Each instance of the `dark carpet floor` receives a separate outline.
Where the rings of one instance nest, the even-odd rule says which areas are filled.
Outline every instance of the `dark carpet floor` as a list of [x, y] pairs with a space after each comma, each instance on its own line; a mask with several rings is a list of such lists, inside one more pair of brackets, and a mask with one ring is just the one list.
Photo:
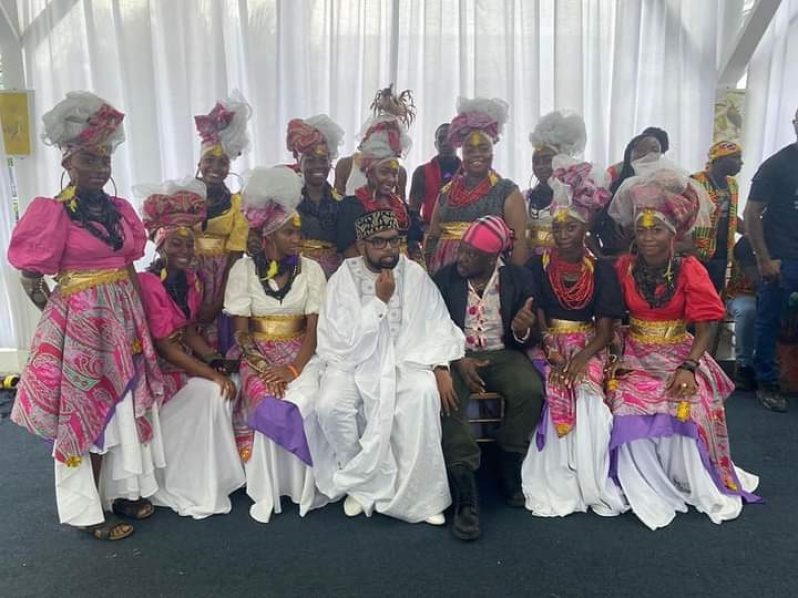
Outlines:
[[459, 543], [445, 529], [406, 524], [380, 516], [347, 520], [338, 504], [300, 518], [292, 505], [284, 504], [284, 511], [265, 526], [248, 518], [249, 499], [242, 493], [235, 494], [233, 513], [201, 521], [181, 518], [161, 508], [152, 519], [139, 523], [133, 537], [117, 543], [102, 543], [57, 523], [52, 478], [52, 463], [45, 444], [4, 419], [0, 430], [0, 596], [295, 596], [302, 595], [429, 596], [472, 595], [517, 596], [798, 596], [798, 532], [796, 464], [798, 460], [798, 408], [783, 416], [760, 409], [752, 394], [736, 394], [727, 403], [734, 458], [739, 465], [761, 476], [760, 492], [768, 504], [747, 506], [739, 519], [717, 526], [695, 511], [679, 516], [668, 528], [652, 533], [631, 515], [608, 519], [580, 514], [561, 519], [537, 519], [525, 511], [505, 508], [495, 493], [491, 477], [483, 474], [483, 539], [473, 544]]

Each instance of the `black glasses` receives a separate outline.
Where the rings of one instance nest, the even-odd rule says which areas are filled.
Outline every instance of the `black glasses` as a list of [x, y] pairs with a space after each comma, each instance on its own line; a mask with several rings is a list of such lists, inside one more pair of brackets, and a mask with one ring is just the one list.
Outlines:
[[393, 248], [399, 247], [401, 243], [401, 236], [395, 236], [390, 238], [374, 237], [365, 239], [366, 242], [376, 249], [385, 249], [389, 245]]

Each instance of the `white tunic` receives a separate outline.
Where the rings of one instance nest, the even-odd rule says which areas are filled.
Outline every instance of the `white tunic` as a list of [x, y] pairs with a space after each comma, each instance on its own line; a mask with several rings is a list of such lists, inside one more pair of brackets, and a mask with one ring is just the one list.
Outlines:
[[348, 494], [359, 502], [368, 516], [375, 511], [411, 522], [419, 522], [444, 510], [451, 502], [441, 446], [440, 401], [432, 368], [434, 364], [448, 363], [463, 356], [465, 339], [461, 331], [452, 321], [438, 289], [420, 266], [402, 256], [394, 272], [396, 291], [387, 305], [374, 295], [375, 274], [369, 272], [361, 257], [346, 260], [328, 283], [326, 299], [319, 318], [317, 354], [325, 367], [316, 409], [317, 427], [308, 438], [314, 462], [314, 471], [319, 489], [333, 500]]
[[[287, 496], [299, 507], [299, 515], [303, 516], [310, 510], [324, 505], [328, 500], [316, 491], [313, 471], [298, 458], [256, 430], [251, 455], [245, 465], [247, 494], [253, 501], [249, 516], [262, 523], [268, 523], [273, 513], [281, 513], [280, 497]], [[326, 277], [318, 263], [302, 256], [300, 272], [293, 281], [291, 289], [281, 301], [266, 295], [259, 279], [254, 261], [246, 257], [237, 261], [231, 269], [225, 293], [225, 311], [228, 315], [247, 317], [256, 316], [318, 314], [325, 293]], [[307, 435], [308, 421], [313, 416], [319, 376], [318, 361], [314, 358], [307, 364], [298, 378], [289, 384], [283, 400], [293, 402], [303, 417]]]

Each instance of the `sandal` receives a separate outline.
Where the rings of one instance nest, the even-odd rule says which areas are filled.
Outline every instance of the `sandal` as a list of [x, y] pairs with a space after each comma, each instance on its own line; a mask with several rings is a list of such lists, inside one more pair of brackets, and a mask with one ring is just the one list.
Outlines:
[[109, 519], [100, 524], [77, 528], [82, 531], [93, 536], [95, 539], [103, 541], [117, 541], [128, 537], [133, 534], [134, 530], [133, 526], [127, 523], [114, 519]]
[[112, 510], [116, 515], [136, 520], [142, 520], [150, 517], [155, 513], [155, 508], [149, 500], [143, 498], [133, 501], [119, 498], [113, 501]]

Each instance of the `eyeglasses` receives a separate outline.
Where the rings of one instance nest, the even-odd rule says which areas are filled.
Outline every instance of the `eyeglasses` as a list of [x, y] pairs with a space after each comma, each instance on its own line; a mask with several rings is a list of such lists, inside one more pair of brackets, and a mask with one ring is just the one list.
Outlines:
[[389, 245], [393, 248], [399, 247], [401, 243], [401, 236], [395, 236], [388, 238], [376, 237], [368, 238], [364, 240], [376, 249], [385, 249]]

